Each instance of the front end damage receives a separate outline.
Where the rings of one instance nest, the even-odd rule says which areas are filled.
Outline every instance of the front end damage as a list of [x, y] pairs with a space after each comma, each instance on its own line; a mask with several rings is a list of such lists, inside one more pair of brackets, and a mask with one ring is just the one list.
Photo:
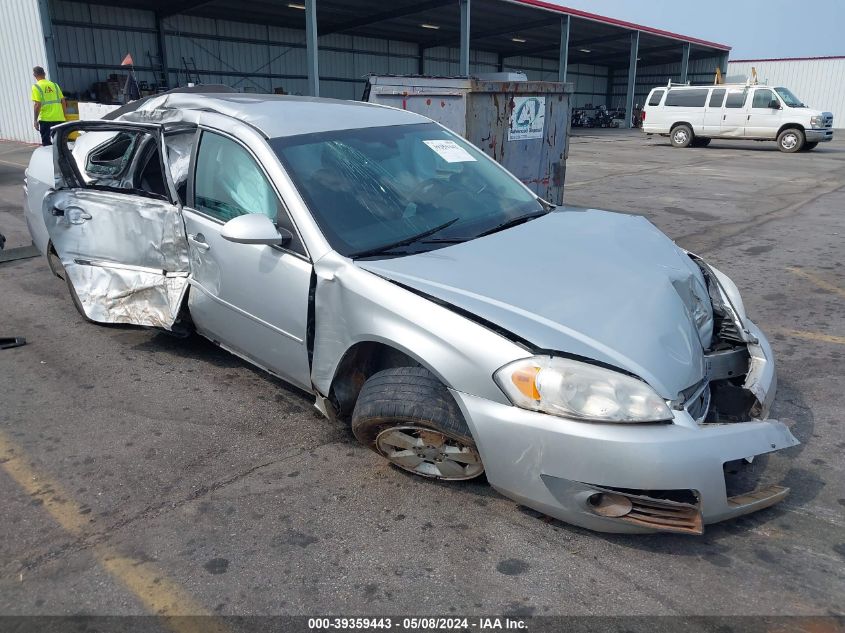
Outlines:
[[755, 457], [799, 444], [784, 424], [767, 418], [776, 390], [776, 374], [772, 350], [766, 337], [745, 314], [737, 289], [729, 279], [691, 254], [701, 268], [710, 291], [714, 321], [712, 345], [705, 353], [706, 373], [704, 380], [687, 391], [673, 406], [673, 420], [669, 423], [636, 425], [595, 424], [563, 419], [492, 403], [457, 391], [453, 392], [474, 431], [490, 483], [503, 494], [548, 515], [593, 530], [622, 533], [667, 532], [703, 534], [704, 526], [766, 508], [786, 498], [789, 488], [767, 480]]

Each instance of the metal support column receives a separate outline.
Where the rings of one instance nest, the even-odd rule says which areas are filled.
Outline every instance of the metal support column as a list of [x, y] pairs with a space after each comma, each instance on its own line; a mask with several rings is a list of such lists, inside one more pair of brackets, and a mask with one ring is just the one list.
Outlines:
[[319, 96], [319, 76], [318, 59], [317, 28], [316, 0], [305, 0], [306, 12], [306, 26], [307, 71], [309, 88], [309, 94], [316, 97]]
[[61, 82], [62, 80], [58, 72], [58, 66], [56, 62], [55, 45], [55, 40], [52, 28], [52, 16], [48, 0], [38, 0], [38, 7], [45, 47], [46, 55], [46, 71], [49, 79], [54, 81]]
[[568, 14], [560, 20], [560, 38], [559, 61], [558, 81], [566, 83], [567, 77], [570, 22], [570, 16]]
[[680, 83], [687, 83], [688, 79], [689, 59], [691, 46], [689, 42], [683, 44], [682, 49], [682, 54], [680, 76]]
[[170, 80], [169, 67], [167, 55], [166, 38], [164, 23], [164, 19], [160, 13], [155, 12], [155, 23], [157, 30], [157, 38], [159, 57], [161, 68], [162, 79], [164, 80], [164, 87], [170, 87]]
[[459, 75], [468, 77], [470, 73], [470, 0], [459, 0], [460, 6], [460, 60]]
[[639, 42], [639, 31], [634, 31], [631, 35], [631, 43], [627, 83], [625, 127], [631, 128], [631, 122], [634, 106], [636, 83], [637, 62]]
[[723, 80], [724, 81], [726, 80], [728, 69], [729, 53], [725, 51], [720, 57], [720, 66], [722, 74]]

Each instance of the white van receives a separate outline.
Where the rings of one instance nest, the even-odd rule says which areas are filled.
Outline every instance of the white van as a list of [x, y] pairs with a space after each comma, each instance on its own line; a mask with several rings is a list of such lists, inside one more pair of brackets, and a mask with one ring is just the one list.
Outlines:
[[710, 86], [673, 86], [651, 89], [642, 114], [642, 128], [645, 133], [669, 136], [674, 147], [707, 146], [712, 138], [763, 140], [776, 140], [780, 151], [791, 152], [814, 149], [818, 143], [833, 140], [833, 114], [808, 108], [786, 88], [746, 84], [722, 84]]

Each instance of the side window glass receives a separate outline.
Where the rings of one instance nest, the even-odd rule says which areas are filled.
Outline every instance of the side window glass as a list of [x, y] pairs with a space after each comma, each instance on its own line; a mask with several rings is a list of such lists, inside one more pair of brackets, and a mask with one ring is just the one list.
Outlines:
[[125, 132], [119, 132], [113, 135], [106, 133], [112, 137], [92, 149], [87, 155], [85, 162], [84, 170], [87, 176], [93, 179], [108, 178], [112, 179], [117, 178], [125, 173], [135, 149], [138, 135]]
[[747, 90], [729, 90], [725, 104], [725, 108], [743, 108], [745, 104], [748, 92]]
[[770, 104], [774, 97], [773, 92], [768, 89], [759, 89], [755, 90], [752, 102], [752, 108], [770, 109]]
[[709, 101], [709, 107], [714, 108], [721, 108], [723, 103], [726, 90], [724, 89], [714, 89], [711, 93]]
[[253, 213], [264, 214], [275, 222], [282, 211], [278, 197], [259, 166], [250, 154], [242, 146], [228, 138], [206, 131], [202, 136], [198, 153], [195, 177], [195, 207], [204, 213], [225, 222], [237, 216]]
[[648, 102], [648, 106], [655, 106], [659, 105], [665, 91], [663, 90], [655, 90], [652, 94]]
[[152, 196], [169, 200], [169, 194], [162, 168], [158, 149], [159, 137], [146, 131], [126, 131], [90, 130], [80, 132], [70, 151], [86, 187], [103, 187], [115, 190], [124, 190], [128, 193]]

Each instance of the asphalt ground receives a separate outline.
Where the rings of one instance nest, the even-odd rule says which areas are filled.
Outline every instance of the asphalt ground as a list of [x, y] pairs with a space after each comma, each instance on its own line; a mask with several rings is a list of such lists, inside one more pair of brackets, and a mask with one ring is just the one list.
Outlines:
[[[749, 315], [770, 335], [779, 364], [780, 387], [772, 416], [785, 421], [803, 444], [770, 457], [767, 467], [793, 491], [784, 503], [750, 516], [708, 527], [703, 537], [672, 535], [626, 536], [592, 533], [544, 517], [496, 494], [483, 480], [454, 486], [419, 480], [396, 469], [356, 443], [349, 430], [315, 414], [312, 399], [198, 337], [181, 340], [147, 330], [99, 327], [81, 321], [64, 286], [38, 257], [0, 264], [0, 336], [25, 336], [27, 345], [0, 353], [0, 614], [322, 614], [707, 615], [842, 615], [845, 608], [845, 424], [841, 415], [845, 399], [845, 256], [845, 142], [824, 143], [811, 153], [783, 155], [771, 144], [714, 141], [708, 149], [675, 150], [663, 140], [625, 131], [590, 130], [573, 136], [567, 172], [567, 203], [643, 214], [673, 238], [732, 276], [742, 291]], [[11, 248], [27, 245], [21, 181], [31, 147], [0, 142], [0, 228]]]

